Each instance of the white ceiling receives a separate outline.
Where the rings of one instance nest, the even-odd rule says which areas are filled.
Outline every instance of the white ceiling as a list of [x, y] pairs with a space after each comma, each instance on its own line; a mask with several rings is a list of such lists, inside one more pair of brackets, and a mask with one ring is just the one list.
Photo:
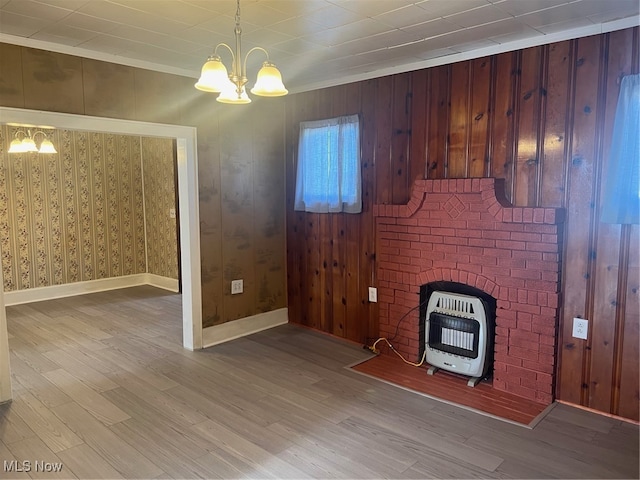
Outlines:
[[[636, 0], [315, 0], [241, 0], [241, 18], [243, 53], [256, 45], [265, 48], [281, 71], [286, 85], [292, 91], [301, 91], [420, 68], [638, 25], [640, 1]], [[184, 75], [197, 78], [200, 68], [217, 43], [224, 42], [234, 46], [236, 0], [0, 0], [0, 41]], [[250, 82], [264, 58], [259, 52], [251, 55], [248, 67]], [[220, 51], [225, 63], [230, 64], [230, 54]]]

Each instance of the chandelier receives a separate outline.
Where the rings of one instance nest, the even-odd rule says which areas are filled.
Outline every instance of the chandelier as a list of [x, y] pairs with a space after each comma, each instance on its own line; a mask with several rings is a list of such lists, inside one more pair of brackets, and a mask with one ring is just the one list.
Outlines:
[[[246, 104], [252, 102], [246, 92], [245, 87], [248, 81], [246, 74], [247, 59], [251, 53], [257, 50], [264, 52], [267, 58], [258, 73], [256, 83], [250, 91], [255, 95], [269, 97], [285, 96], [288, 92], [283, 83], [281, 74], [274, 64], [270, 62], [268, 53], [264, 48], [255, 47], [248, 51], [243, 62], [241, 49], [240, 0], [237, 0], [237, 9], [235, 17], [235, 51], [225, 43], [220, 43], [216, 46], [213, 54], [209, 56], [202, 68], [200, 77], [195, 87], [201, 91], [219, 93], [217, 101], [222, 103], [237, 104]], [[232, 57], [232, 64], [230, 74], [217, 53], [220, 46], [228, 49]]]
[[[47, 134], [41, 130], [37, 130], [32, 133], [31, 129], [23, 130], [25, 129], [18, 129], [15, 133], [12, 141], [8, 150], [8, 153], [19, 153], [36, 152], [46, 154], [55, 154], [57, 152], [52, 142], [48, 138]], [[36, 137], [40, 133], [44, 138], [41, 140], [39, 148], [36, 144]], [[22, 135], [22, 139], [18, 138]]]

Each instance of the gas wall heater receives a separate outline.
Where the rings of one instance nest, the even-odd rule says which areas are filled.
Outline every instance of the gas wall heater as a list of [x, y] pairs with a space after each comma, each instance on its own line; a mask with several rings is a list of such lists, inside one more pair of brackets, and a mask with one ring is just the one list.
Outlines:
[[477, 297], [441, 291], [434, 291], [429, 298], [425, 321], [425, 339], [426, 361], [430, 366], [428, 374], [433, 375], [439, 368], [471, 377], [467, 383], [472, 388], [487, 375], [490, 367], [490, 356], [487, 352], [489, 344], [487, 320], [488, 314], [485, 302]]

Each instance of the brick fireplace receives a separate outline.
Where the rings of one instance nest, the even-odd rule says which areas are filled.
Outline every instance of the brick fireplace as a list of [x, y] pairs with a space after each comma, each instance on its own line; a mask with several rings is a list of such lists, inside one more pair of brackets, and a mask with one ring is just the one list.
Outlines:
[[553, 401], [559, 295], [562, 208], [512, 207], [504, 196], [503, 180], [491, 178], [470, 179], [418, 180], [414, 185], [411, 198], [407, 205], [375, 205], [377, 253], [378, 298], [380, 315], [380, 336], [391, 338], [395, 335], [394, 348], [414, 361], [420, 356], [420, 320], [418, 307], [421, 287], [438, 282], [451, 282], [476, 288], [496, 299], [495, 341], [494, 346], [493, 388], [512, 393], [547, 405]]

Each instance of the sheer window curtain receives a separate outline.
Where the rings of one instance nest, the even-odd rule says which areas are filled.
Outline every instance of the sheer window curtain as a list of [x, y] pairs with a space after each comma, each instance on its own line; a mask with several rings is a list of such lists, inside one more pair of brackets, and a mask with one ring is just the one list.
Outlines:
[[640, 75], [627, 75], [622, 80], [614, 122], [611, 146], [609, 168], [605, 175], [605, 181], [603, 193], [603, 208], [601, 214], [601, 221], [606, 223], [625, 224], [640, 224]]
[[361, 191], [359, 118], [357, 114], [343, 117], [301, 123], [299, 143], [295, 201], [294, 210], [318, 213], [342, 212], [351, 213], [360, 213], [362, 209]]

